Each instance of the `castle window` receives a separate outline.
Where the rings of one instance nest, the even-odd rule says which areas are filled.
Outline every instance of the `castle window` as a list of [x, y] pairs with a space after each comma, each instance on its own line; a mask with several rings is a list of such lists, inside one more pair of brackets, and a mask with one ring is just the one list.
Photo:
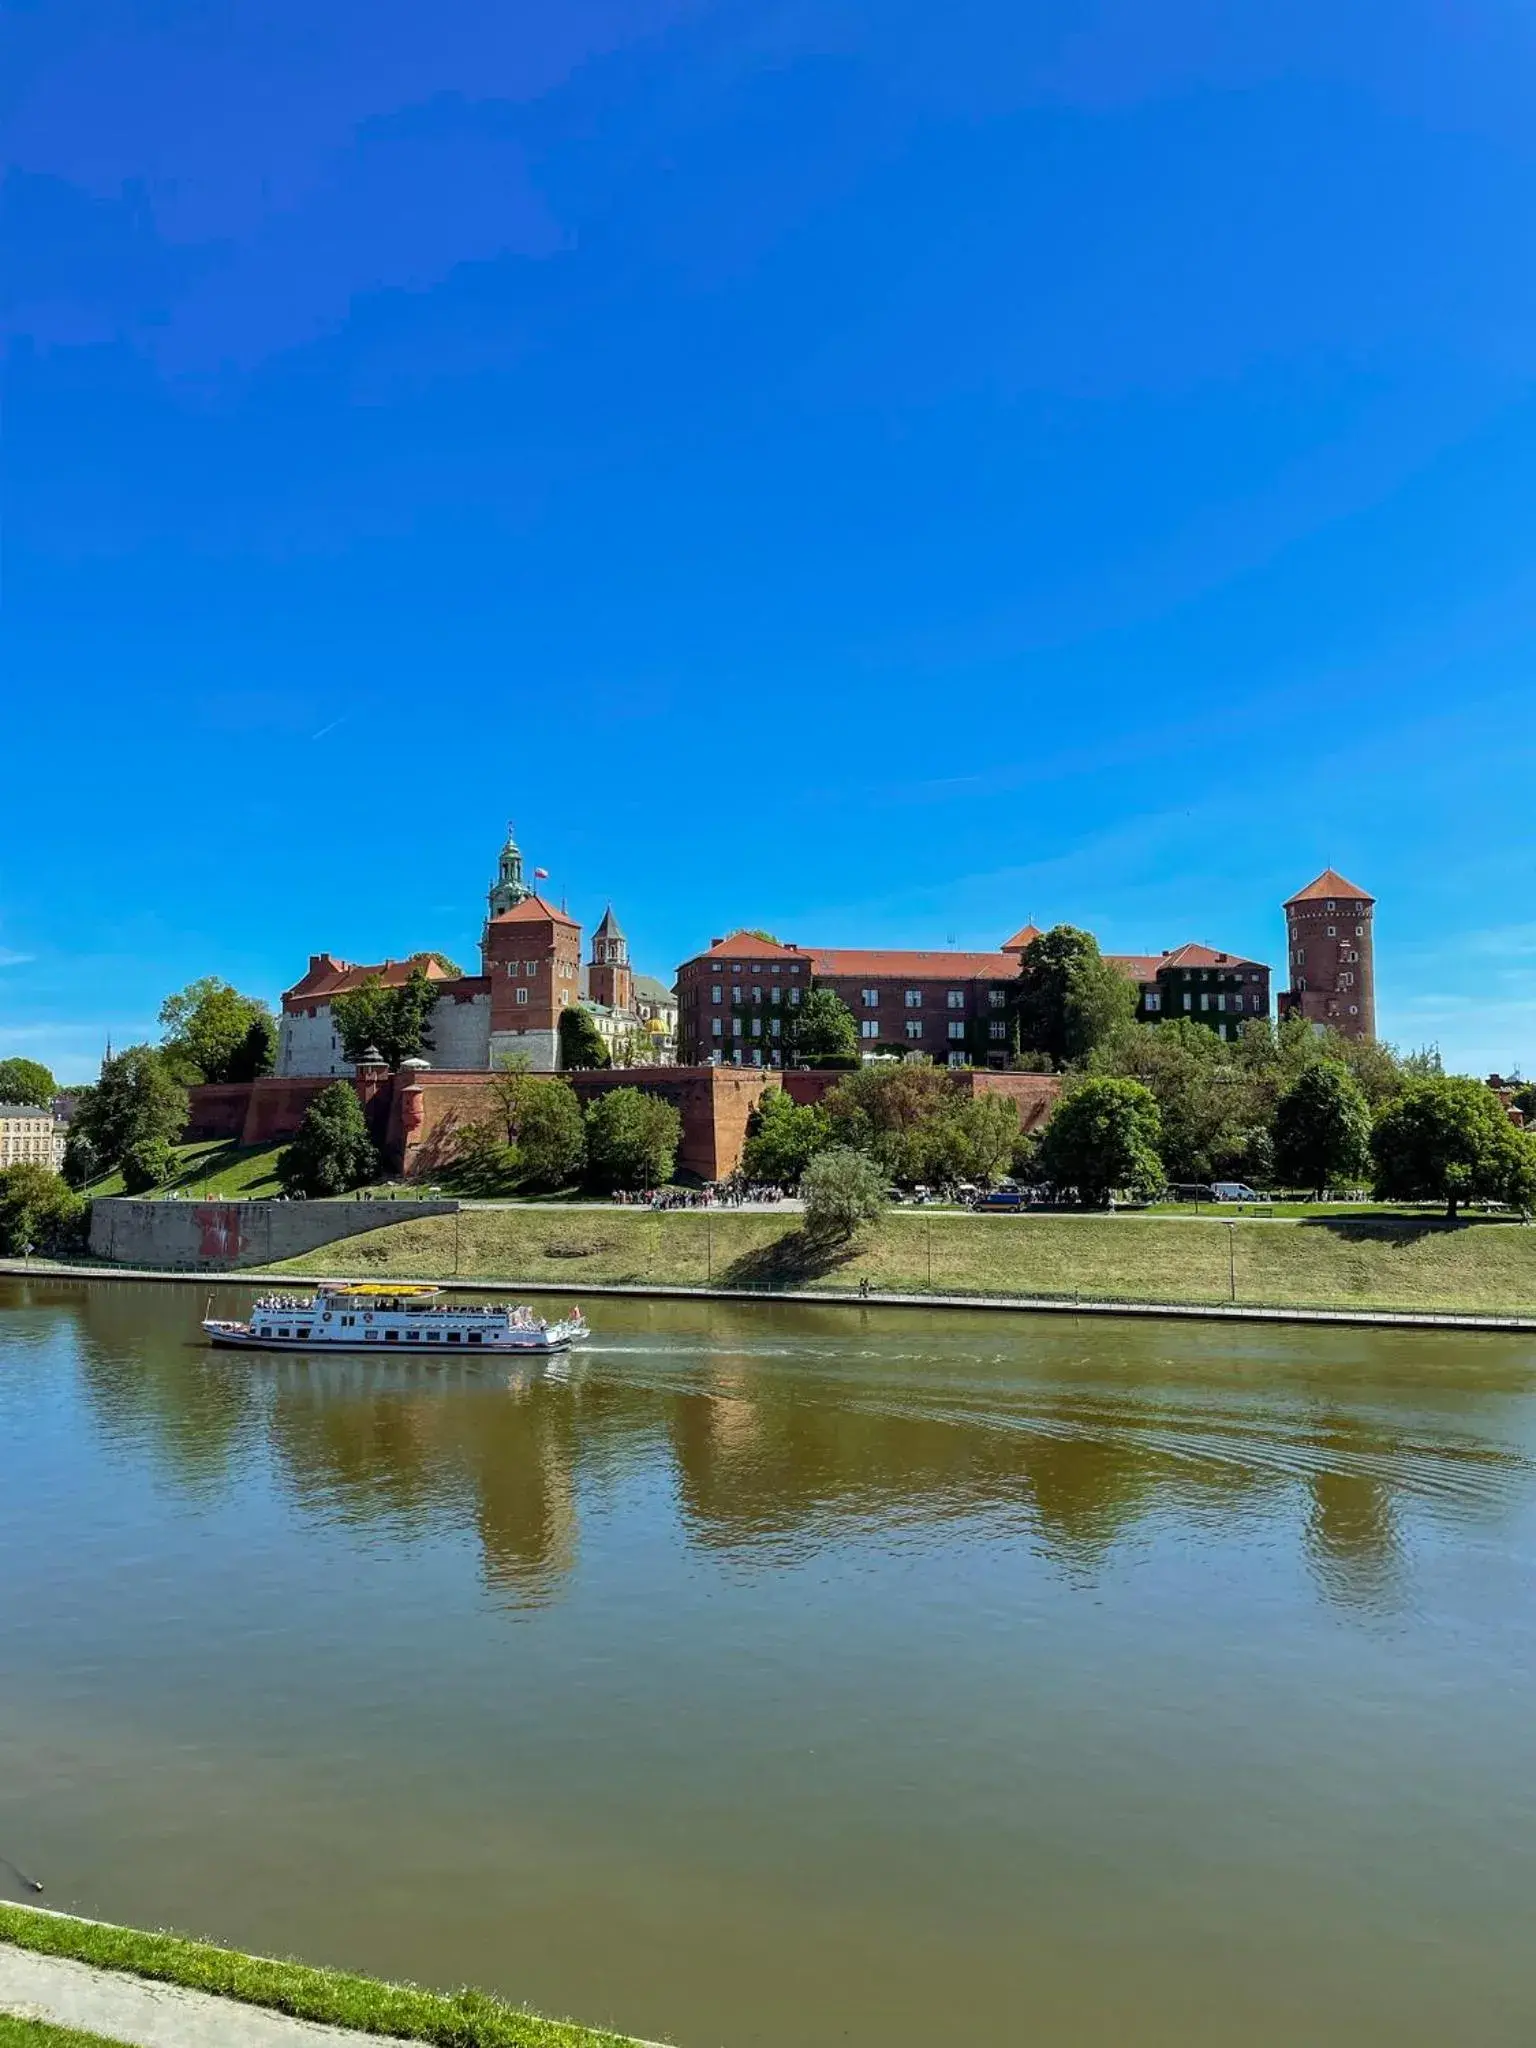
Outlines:
[[1363, 936], [1363, 925], [1357, 923], [1355, 936], [1358, 938]]
[[905, 992], [905, 1006], [909, 1008], [920, 1008], [922, 1001], [922, 990], [909, 988]]
[[526, 987], [520, 986], [515, 993], [516, 1002], [520, 1005], [526, 1005], [528, 1001], [528, 991]]
[[867, 1039], [877, 1039], [879, 1034], [879, 1023], [877, 1019], [861, 1020], [860, 1029], [860, 1036]]
[[519, 964], [516, 960], [506, 963], [506, 974], [510, 977], [516, 976], [519, 969]]
[[1331, 899], [1326, 902], [1326, 911], [1333, 912], [1336, 908], [1336, 902]]
[[773, 986], [770, 991], [771, 1001], [774, 1005], [778, 1005], [782, 999], [782, 989], [778, 986]]
[[1160, 1011], [1161, 1005], [1161, 996], [1159, 991], [1147, 991], [1143, 998], [1145, 1010], [1149, 1013], [1156, 1013]]
[[1191, 993], [1186, 989], [1183, 995], [1183, 1007], [1186, 1012], [1191, 1010], [1193, 999]]
[[781, 1030], [781, 1021], [777, 1016], [771, 1019], [770, 1027], [771, 1035], [776, 1038], [780, 1036]]
[[791, 963], [789, 971], [793, 976], [799, 973], [799, 963]]
[[1336, 927], [1330, 924], [1326, 928], [1326, 935], [1331, 938], [1336, 936]]
[[989, 1004], [994, 1009], [1000, 1009], [1004, 1007], [1006, 1000], [1006, 992], [999, 988], [991, 988], [989, 992]]
[[770, 968], [771, 975], [778, 975], [781, 971], [779, 963], [773, 963]]
[[948, 1056], [948, 1066], [953, 1067], [962, 1067], [967, 1063], [963, 1052], [951, 1051]]
[[711, 1020], [712, 1030], [712, 1035], [717, 1038], [723, 1036], [723, 1019], [716, 1017]]
[[763, 999], [763, 993], [760, 986], [756, 986], [751, 990], [753, 1004], [760, 1005]]
[[948, 1036], [951, 1041], [963, 1041], [965, 1034], [965, 1024], [961, 1021], [951, 1021], [948, 1026]]
[[753, 1017], [751, 1024], [751, 1029], [753, 1037], [760, 1037], [762, 1034], [762, 1021], [760, 1017]]
[[905, 1027], [906, 1037], [910, 1040], [921, 1040], [923, 1033], [923, 1024], [919, 1021], [908, 1021]]
[[713, 984], [711, 990], [711, 1002], [716, 1005], [722, 1003], [722, 985], [718, 984]]
[[760, 975], [762, 971], [761, 964], [753, 962], [751, 970], [754, 975]]
[[989, 1023], [989, 1037], [993, 1040], [1000, 1041], [1006, 1039], [1007, 1033], [1006, 1023], [999, 1021]]
[[537, 961], [524, 961], [524, 967], [525, 975], [531, 978], [537, 975], [539, 964]]
[[1358, 1006], [1353, 1004], [1349, 1005], [1349, 1014], [1354, 1015], [1358, 1015]]
[[878, 1006], [879, 992], [877, 988], [864, 988], [862, 992], [862, 1001], [865, 1008], [873, 1008]]
[[947, 992], [947, 1006], [953, 1010], [963, 1009], [965, 1000], [964, 990], [952, 989]]

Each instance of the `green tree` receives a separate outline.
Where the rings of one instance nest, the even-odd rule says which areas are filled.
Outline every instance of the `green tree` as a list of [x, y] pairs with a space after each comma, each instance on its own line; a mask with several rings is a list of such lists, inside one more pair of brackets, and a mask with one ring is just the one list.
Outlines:
[[1022, 1131], [1016, 1102], [1004, 1094], [988, 1092], [961, 1103], [946, 1120], [957, 1140], [956, 1178], [963, 1178], [990, 1187], [1012, 1163]]
[[564, 1071], [601, 1070], [611, 1067], [611, 1055], [591, 1014], [579, 1005], [571, 1005], [562, 1010], [558, 1024], [560, 1066]]
[[845, 1075], [826, 1096], [824, 1105], [834, 1144], [866, 1153], [876, 1161], [885, 1176], [908, 1186], [925, 1180], [935, 1169], [935, 1127], [954, 1112], [955, 1096], [945, 1072], [927, 1063], [904, 1062], [886, 1066], [861, 1067]]
[[1268, 1131], [1279, 1086], [1274, 1041], [1259, 1037], [1229, 1043], [1195, 1021], [1177, 1017], [1152, 1026], [1132, 1024], [1096, 1052], [1091, 1063], [1093, 1071], [1136, 1081], [1149, 1089], [1158, 1105], [1161, 1128], [1159, 1150], [1167, 1176], [1175, 1182], [1196, 1183], [1224, 1177], [1244, 1177], [1269, 1163]]
[[557, 1078], [528, 1079], [524, 1086], [512, 1126], [520, 1184], [544, 1190], [569, 1186], [581, 1173], [586, 1157], [586, 1130], [580, 1104], [571, 1086]]
[[782, 1087], [766, 1090], [749, 1118], [742, 1163], [743, 1171], [749, 1180], [792, 1188], [797, 1186], [810, 1160], [830, 1142], [830, 1124], [825, 1110], [818, 1104], [798, 1105]]
[[333, 997], [331, 1007], [344, 1058], [355, 1067], [368, 1049], [375, 1049], [393, 1071], [406, 1059], [419, 1057], [431, 1048], [430, 1016], [438, 997], [438, 988], [419, 961], [404, 982], [393, 987], [386, 986], [378, 976], [369, 976], [359, 988]]
[[1302, 1070], [1277, 1105], [1274, 1127], [1274, 1154], [1277, 1173], [1285, 1184], [1312, 1188], [1319, 1200], [1328, 1185], [1360, 1179], [1370, 1168], [1371, 1115], [1364, 1091], [1347, 1069], [1332, 1060], [1316, 1060]]
[[129, 1195], [145, 1194], [168, 1183], [174, 1176], [178, 1163], [177, 1153], [164, 1137], [152, 1136], [133, 1142], [124, 1153], [120, 1165], [124, 1188]]
[[311, 1103], [292, 1142], [279, 1155], [276, 1172], [287, 1193], [314, 1196], [337, 1195], [367, 1184], [377, 1173], [378, 1160], [356, 1092], [347, 1082], [339, 1081], [324, 1089]]
[[1038, 1155], [1042, 1173], [1059, 1188], [1075, 1187], [1083, 1203], [1101, 1207], [1117, 1189], [1145, 1196], [1156, 1191], [1164, 1179], [1159, 1149], [1162, 1122], [1153, 1093], [1137, 1082], [1120, 1079], [1091, 1079], [1071, 1091], [1059, 1102], [1042, 1136]]
[[1113, 1040], [1136, 1013], [1136, 990], [1126, 976], [1104, 959], [1092, 934], [1063, 924], [1037, 937], [1023, 954], [1012, 1006], [1021, 1050], [1046, 1054], [1057, 1068], [1084, 1063], [1100, 1047]]
[[1481, 1082], [1466, 1077], [1440, 1077], [1410, 1081], [1378, 1119], [1370, 1143], [1375, 1166], [1375, 1192], [1382, 1199], [1445, 1202], [1448, 1219], [1454, 1221], [1462, 1204], [1475, 1201], [1509, 1201], [1526, 1206], [1531, 1142], [1512, 1126], [1497, 1096]]
[[814, 1068], [856, 1068], [859, 1063], [859, 1042], [857, 1026], [851, 1012], [833, 990], [814, 987], [806, 991], [802, 1004], [789, 1010], [785, 1019], [785, 1057], [793, 1063]]
[[875, 1162], [864, 1153], [836, 1145], [817, 1154], [807, 1165], [800, 1184], [805, 1204], [805, 1230], [809, 1237], [831, 1242], [847, 1241], [863, 1224], [877, 1220], [888, 1202], [884, 1178]]
[[274, 1071], [277, 1038], [276, 1025], [267, 1004], [238, 992], [231, 984], [207, 975], [165, 999], [158, 1016], [163, 1029], [161, 1050], [171, 1072], [185, 1084], [250, 1080]]
[[111, 1172], [131, 1150], [140, 1150], [158, 1140], [171, 1145], [183, 1134], [189, 1110], [186, 1089], [175, 1077], [159, 1049], [141, 1043], [103, 1062], [97, 1084], [82, 1092], [71, 1126], [66, 1161], [72, 1181], [81, 1163], [89, 1159], [97, 1172]]
[[54, 1076], [46, 1066], [30, 1059], [14, 1057], [0, 1060], [0, 1102], [48, 1109], [59, 1091]]
[[603, 1189], [636, 1191], [662, 1186], [672, 1179], [681, 1131], [681, 1119], [676, 1109], [664, 1099], [632, 1086], [608, 1090], [589, 1105], [586, 1117], [586, 1142], [589, 1175]]
[[46, 1253], [60, 1253], [78, 1250], [83, 1245], [89, 1204], [59, 1176], [37, 1162], [21, 1162], [0, 1172], [0, 1255], [21, 1256], [29, 1249]]

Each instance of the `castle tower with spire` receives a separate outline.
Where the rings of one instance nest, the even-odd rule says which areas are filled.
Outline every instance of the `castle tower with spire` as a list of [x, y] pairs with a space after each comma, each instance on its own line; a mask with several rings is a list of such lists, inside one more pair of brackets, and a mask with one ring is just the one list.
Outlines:
[[506, 842], [500, 853], [497, 879], [488, 893], [488, 918], [493, 919], [515, 908], [534, 894], [525, 881], [522, 855], [516, 843], [513, 826], [509, 820]]
[[629, 960], [627, 940], [620, 927], [610, 903], [593, 937], [587, 980], [590, 999], [618, 1012], [629, 1013], [633, 1008], [633, 978]]
[[1280, 998], [1281, 1015], [1300, 1015], [1320, 1029], [1332, 1029], [1349, 1038], [1375, 1038], [1373, 929], [1374, 898], [1330, 867], [1285, 902], [1290, 987]]

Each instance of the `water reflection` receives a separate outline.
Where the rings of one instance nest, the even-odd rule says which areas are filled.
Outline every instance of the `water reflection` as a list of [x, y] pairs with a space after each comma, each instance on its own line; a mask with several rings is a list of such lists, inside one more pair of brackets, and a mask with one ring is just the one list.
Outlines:
[[[162, 1481], [207, 1500], [255, 1460], [268, 1459], [302, 1515], [375, 1529], [400, 1542], [473, 1529], [488, 1589], [514, 1607], [551, 1601], [577, 1565], [585, 1493], [632, 1469], [661, 1472], [691, 1542], [759, 1568], [834, 1542], [864, 1538], [939, 1541], [959, 1525], [1021, 1540], [1072, 1578], [1089, 1580], [1119, 1553], [1169, 1528], [1233, 1537], [1293, 1524], [1319, 1590], [1346, 1607], [1386, 1610], [1405, 1598], [1406, 1518], [1496, 1519], [1526, 1468], [1523, 1452], [1474, 1428], [1478, 1399], [1524, 1384], [1530, 1361], [1506, 1342], [1364, 1332], [1167, 1331], [1156, 1325], [1076, 1325], [796, 1309], [609, 1303], [601, 1342], [544, 1372], [523, 1363], [451, 1368], [211, 1354], [195, 1342], [195, 1310], [186, 1291], [123, 1286], [54, 1293], [49, 1312], [70, 1333], [84, 1397], [115, 1453], [147, 1453]], [[1435, 1412], [1450, 1375], [1459, 1398], [1453, 1420]], [[1389, 1414], [1381, 1408], [1382, 1381], [1397, 1384]]]

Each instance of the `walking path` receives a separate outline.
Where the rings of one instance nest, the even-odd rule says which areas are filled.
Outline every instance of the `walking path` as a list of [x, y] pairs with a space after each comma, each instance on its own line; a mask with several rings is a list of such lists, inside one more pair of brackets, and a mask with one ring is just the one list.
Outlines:
[[210, 1994], [169, 1985], [67, 1959], [37, 1954], [0, 1943], [0, 2013], [49, 2021], [143, 2048], [320, 2048], [387, 2048], [386, 2037], [333, 2028]]
[[[1238, 1301], [1197, 1303], [909, 1292], [770, 1288], [753, 1289], [576, 1281], [559, 1283], [485, 1275], [472, 1280], [417, 1276], [447, 1292], [540, 1294], [761, 1302], [786, 1301], [805, 1305], [966, 1310], [1092, 1316], [1449, 1329], [1536, 1334], [1536, 1315], [1263, 1305]], [[0, 1259], [0, 1276], [189, 1283], [206, 1289], [221, 1284], [286, 1287], [380, 1276], [298, 1274], [247, 1269], [184, 1271]], [[391, 1275], [404, 1285], [409, 1276]]]

